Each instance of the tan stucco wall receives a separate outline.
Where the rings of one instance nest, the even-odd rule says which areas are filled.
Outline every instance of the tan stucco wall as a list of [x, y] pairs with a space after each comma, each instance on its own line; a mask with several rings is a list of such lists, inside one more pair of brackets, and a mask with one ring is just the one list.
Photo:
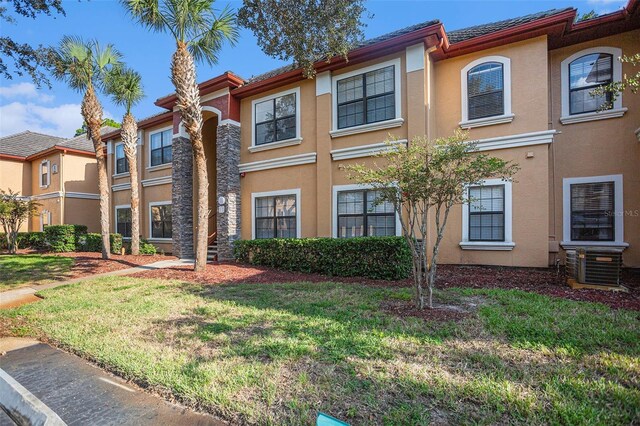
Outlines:
[[63, 154], [62, 159], [61, 176], [63, 180], [63, 188], [65, 192], [80, 192], [85, 193], [98, 194], [98, 181], [97, 164], [95, 158], [85, 156], [81, 156], [69, 154]]
[[507, 57], [511, 60], [512, 102], [512, 112], [515, 116], [511, 123], [500, 124], [470, 129], [470, 138], [477, 139], [548, 130], [548, 87], [547, 44], [546, 35], [537, 38], [445, 60], [435, 62], [435, 125], [435, 136], [450, 136], [462, 120], [461, 79], [461, 70], [472, 61], [483, 57], [495, 55]]
[[38, 207], [38, 211], [36, 215], [32, 217], [31, 222], [29, 227], [29, 231], [41, 231], [41, 213], [45, 210], [51, 211], [51, 218], [50, 225], [57, 225], [64, 224], [63, 216], [62, 211], [62, 197], [58, 197], [36, 201], [41, 205]]
[[[56, 152], [45, 157], [42, 157], [32, 161], [31, 171], [32, 191], [32, 195], [42, 194], [59, 191], [61, 190], [60, 177], [60, 169], [61, 157], [60, 153]], [[45, 161], [50, 161], [50, 171], [56, 164], [58, 167], [58, 172], [54, 174], [50, 172], [50, 186], [40, 188], [40, 165]]]
[[[630, 55], [640, 51], [640, 30], [629, 32], [556, 50], [550, 51], [551, 77], [551, 93], [552, 103], [551, 118], [553, 127], [563, 133], [556, 135], [552, 150], [553, 160], [551, 174], [553, 185], [550, 201], [552, 212], [550, 219], [551, 234], [555, 240], [561, 241], [563, 237], [563, 195], [562, 186], [563, 178], [623, 174], [624, 209], [626, 213], [624, 217], [624, 241], [630, 245], [623, 255], [625, 265], [640, 268], [640, 144], [634, 132], [640, 125], [640, 96], [628, 92], [622, 95], [622, 106], [629, 109], [623, 117], [564, 125], [559, 122], [561, 111], [561, 61], [575, 53], [587, 48], [601, 46], [618, 47], [622, 49], [622, 54]], [[638, 71], [629, 64], [623, 64], [622, 74], [632, 75]]]
[[14, 192], [18, 192], [22, 195], [31, 195], [32, 189], [32, 178], [31, 163], [27, 161], [0, 159], [0, 189], [6, 191], [10, 190]]
[[65, 212], [64, 219], [64, 224], [77, 224], [86, 225], [88, 229], [88, 232], [100, 232], [99, 200], [88, 199], [70, 198], [66, 197], [64, 201], [64, 208]]

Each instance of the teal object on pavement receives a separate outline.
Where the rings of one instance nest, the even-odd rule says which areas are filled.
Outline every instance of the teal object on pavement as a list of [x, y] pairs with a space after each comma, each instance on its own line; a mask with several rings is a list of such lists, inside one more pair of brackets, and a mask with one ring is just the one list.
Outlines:
[[349, 424], [323, 413], [319, 413], [317, 419], [316, 426], [349, 426]]

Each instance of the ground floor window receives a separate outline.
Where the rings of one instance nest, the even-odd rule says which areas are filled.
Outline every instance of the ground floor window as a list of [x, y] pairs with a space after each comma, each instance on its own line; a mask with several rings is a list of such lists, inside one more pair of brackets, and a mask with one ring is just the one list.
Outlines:
[[276, 238], [297, 238], [297, 198], [295, 194], [286, 194], [284, 195], [264, 196], [255, 198], [255, 239]]
[[44, 231], [45, 226], [47, 226], [51, 224], [51, 212], [47, 210], [43, 210], [41, 213], [40, 217], [41, 221], [41, 231]]
[[125, 238], [131, 238], [132, 234], [131, 229], [132, 218], [131, 211], [131, 207], [116, 207], [116, 232], [120, 234]]
[[379, 200], [380, 194], [377, 190], [357, 190], [339, 191], [337, 194], [337, 238], [346, 238], [368, 236], [392, 236], [396, 235], [396, 220], [395, 209], [392, 203]]
[[570, 185], [571, 223], [571, 241], [613, 241], [615, 238], [615, 202], [614, 198], [615, 190], [615, 185], [613, 181], [603, 181], [605, 182], [579, 183]]
[[171, 204], [163, 204], [161, 205], [151, 205], [150, 209], [151, 217], [151, 238], [159, 238], [168, 239], [172, 238], [172, 208]]
[[468, 241], [505, 241], [505, 185], [469, 186], [469, 208], [468, 215], [469, 230]]

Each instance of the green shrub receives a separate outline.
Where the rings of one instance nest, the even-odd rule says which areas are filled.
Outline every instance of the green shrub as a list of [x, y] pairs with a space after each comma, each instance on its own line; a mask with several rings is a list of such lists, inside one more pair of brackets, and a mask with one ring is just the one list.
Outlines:
[[356, 276], [377, 279], [395, 280], [407, 278], [410, 274], [412, 262], [410, 250], [403, 237], [368, 237], [364, 238], [339, 239], [327, 238], [243, 240], [234, 244], [234, 256], [240, 261], [255, 265], [275, 267], [293, 271], [319, 273], [334, 276]]
[[50, 251], [55, 252], [73, 252], [76, 248], [76, 242], [75, 229], [74, 225], [49, 225], [44, 228], [44, 232], [46, 244]]
[[155, 246], [143, 239], [141, 239], [139, 249], [140, 254], [147, 255], [154, 255], [158, 252]]
[[[17, 237], [18, 245], [19, 249], [31, 248], [37, 250], [41, 250], [45, 248], [44, 232], [19, 232]], [[0, 233], [0, 250], [7, 250], [6, 238], [4, 233]]]
[[[102, 252], [102, 237], [100, 233], [87, 233], [79, 237], [78, 243], [76, 247], [77, 251], [92, 252]], [[110, 234], [111, 253], [116, 254], [120, 254], [122, 246], [122, 236], [119, 234]]]

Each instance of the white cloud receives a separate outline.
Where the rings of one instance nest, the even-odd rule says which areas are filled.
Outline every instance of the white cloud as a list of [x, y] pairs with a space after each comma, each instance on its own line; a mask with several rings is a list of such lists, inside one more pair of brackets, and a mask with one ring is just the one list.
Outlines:
[[80, 111], [80, 104], [64, 104], [57, 106], [44, 106], [31, 103], [14, 102], [0, 106], [0, 136], [4, 136], [28, 130], [68, 138], [73, 136], [76, 129], [80, 127], [83, 121]]
[[0, 87], [0, 98], [11, 99], [16, 99], [16, 98], [33, 100], [42, 103], [48, 103], [54, 101], [54, 96], [46, 94], [42, 90], [37, 88], [33, 83], [25, 82], [17, 83], [4, 87]]

